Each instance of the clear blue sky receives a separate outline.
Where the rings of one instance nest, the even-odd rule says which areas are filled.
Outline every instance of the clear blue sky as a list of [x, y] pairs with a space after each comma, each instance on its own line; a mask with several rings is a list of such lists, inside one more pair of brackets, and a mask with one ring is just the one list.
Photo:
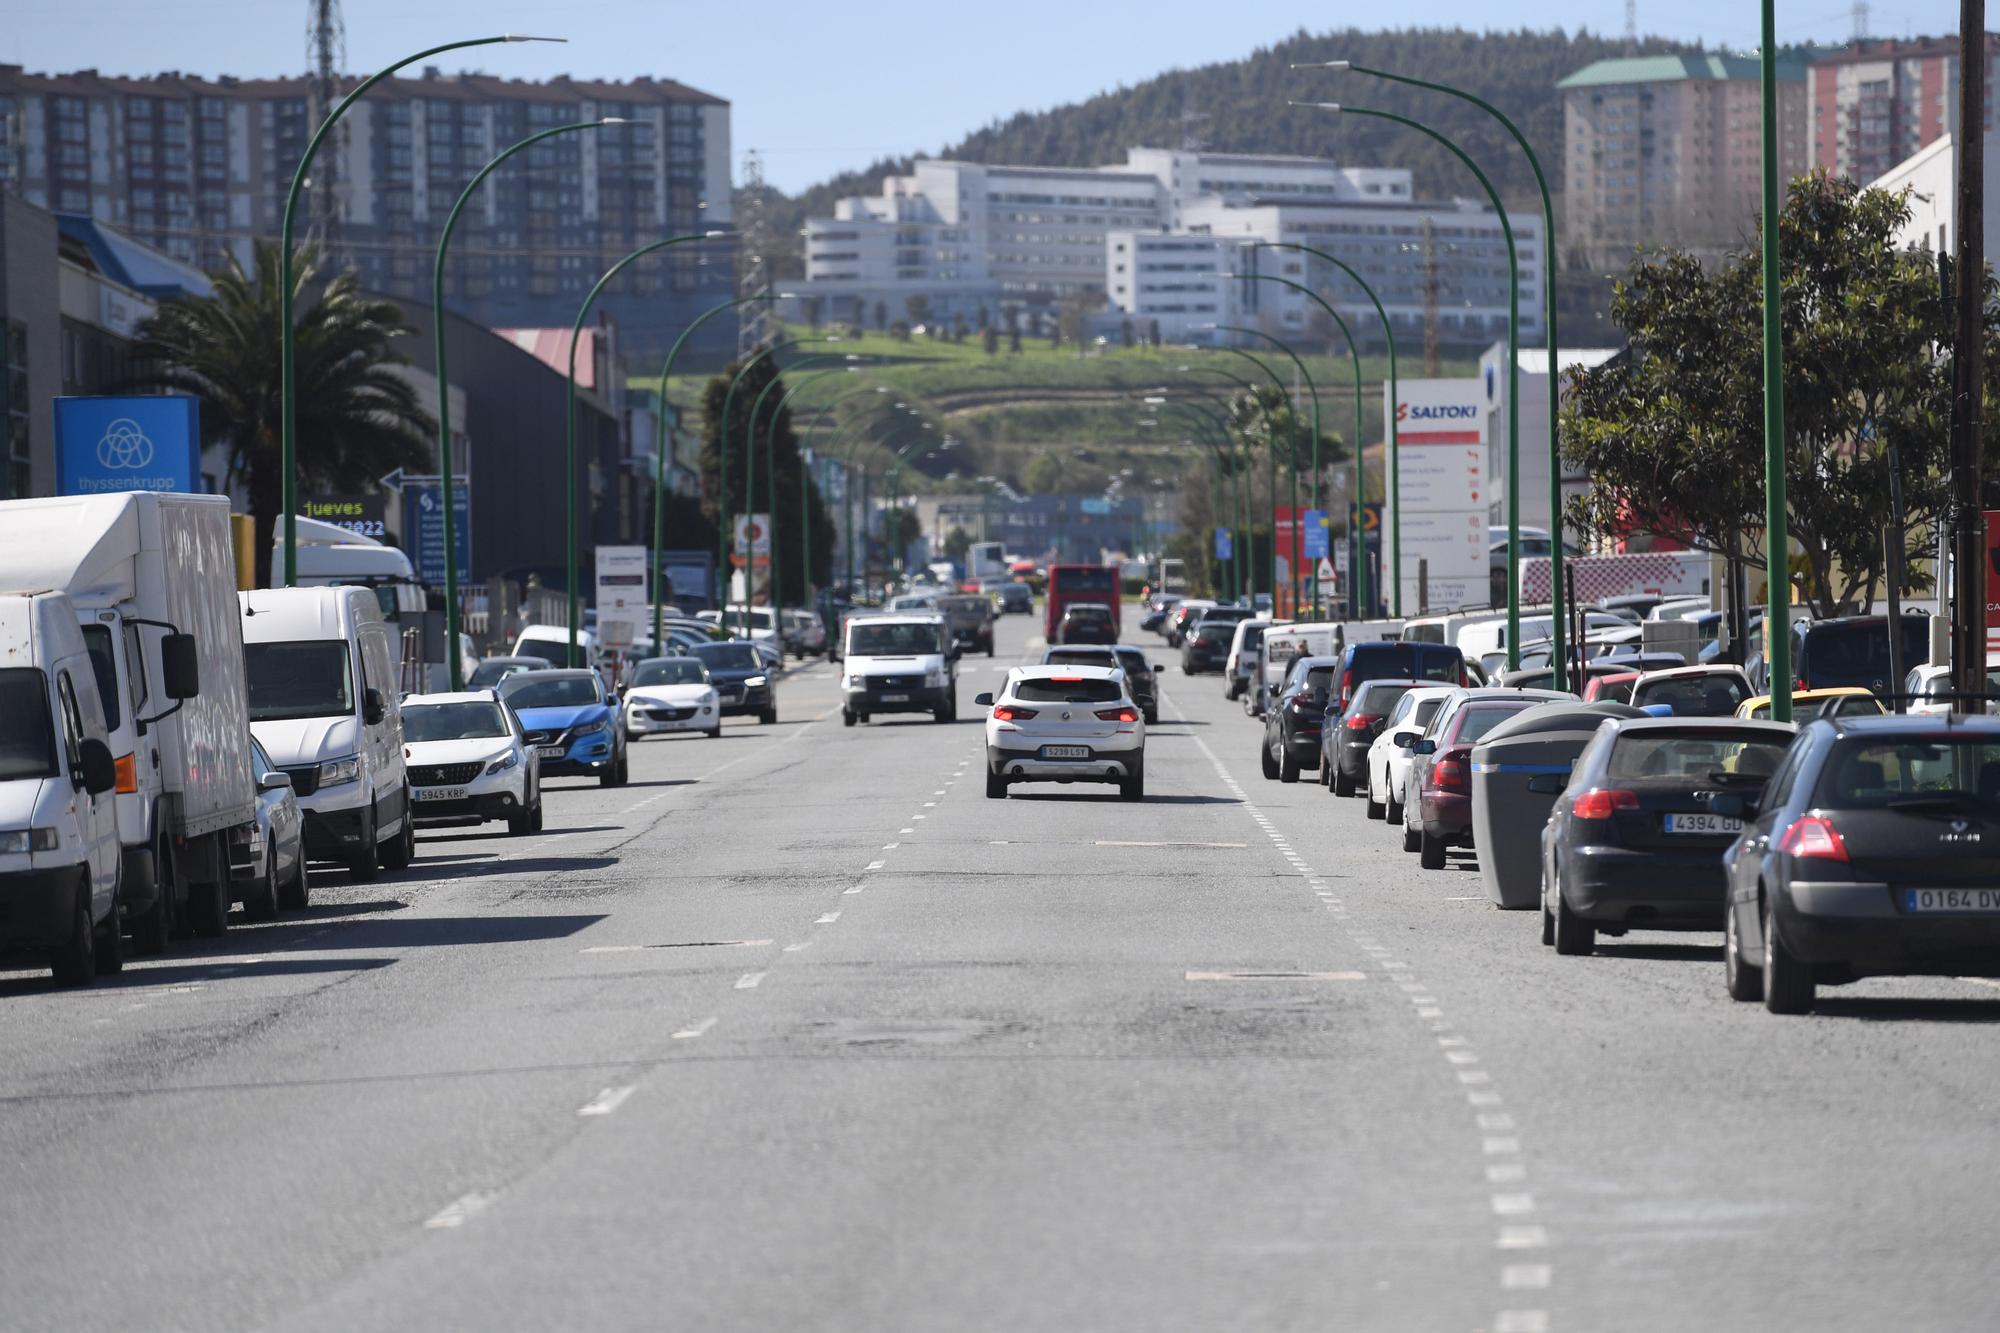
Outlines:
[[[732, 101], [734, 149], [760, 148], [769, 180], [789, 192], [886, 155], [938, 148], [997, 117], [1069, 102], [1176, 67], [1235, 57], [1299, 29], [1365, 25], [1379, 7], [1244, 0], [931, 0], [847, 0], [843, 3], [727, 0], [343, 0], [350, 68], [374, 69], [416, 47], [501, 30], [568, 36], [568, 47], [515, 46], [481, 51], [477, 64], [488, 72], [532, 76], [563, 72], [616, 79], [646, 73], [679, 79]], [[305, 68], [307, 0], [0, 0], [0, 60], [41, 71], [95, 67], [106, 73], [280, 74]], [[1552, 24], [1622, 31], [1621, 0], [1430, 0], [1421, 10], [1423, 25], [1504, 28]], [[1748, 49], [1758, 38], [1755, 0], [1638, 0], [1641, 31]], [[1882, 36], [1955, 32], [1958, 6], [1951, 0], [1872, 0], [1871, 32]], [[1851, 31], [1851, 5], [1835, 0], [1780, 0], [1780, 41], [1839, 40]]]

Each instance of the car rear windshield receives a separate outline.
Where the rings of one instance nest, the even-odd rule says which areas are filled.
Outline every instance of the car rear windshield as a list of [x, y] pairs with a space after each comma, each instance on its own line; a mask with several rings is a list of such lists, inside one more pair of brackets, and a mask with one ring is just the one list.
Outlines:
[[1100, 678], [1037, 677], [1019, 680], [1013, 689], [1014, 699], [1024, 703], [1060, 703], [1089, 704], [1115, 702], [1123, 696], [1118, 682]]
[[633, 687], [698, 684], [706, 682], [706, 673], [698, 660], [690, 658], [661, 661], [651, 661], [640, 664], [630, 682]]
[[1136, 649], [1121, 649], [1116, 652], [1116, 664], [1127, 672], [1128, 676], [1137, 676], [1150, 674], [1150, 668], [1142, 653]]
[[1107, 647], [1063, 647], [1049, 649], [1044, 655], [1044, 663], [1049, 665], [1072, 664], [1107, 667], [1119, 664], [1112, 650]]
[[0, 669], [0, 781], [56, 777], [57, 773], [53, 728], [46, 677], [42, 671], [32, 668]]
[[1109, 608], [1091, 603], [1072, 605], [1064, 610], [1064, 619], [1082, 620], [1087, 619], [1109, 621], [1111, 614]]
[[693, 651], [710, 670], [738, 670], [755, 669], [763, 666], [763, 659], [751, 644], [739, 641], [729, 641], [695, 645]]
[[[1830, 623], [1811, 626], [1805, 633], [1801, 667], [1810, 682], [1832, 678], [1839, 683], [1862, 684], [1888, 677], [1891, 665], [1886, 620], [1872, 623]], [[1906, 617], [1903, 626], [1903, 653], [1905, 662], [1921, 661], [1929, 655], [1929, 622], [1921, 617]]]
[[1477, 741], [1504, 721], [1534, 704], [1522, 703], [1497, 702], [1489, 704], [1471, 705], [1463, 709], [1456, 724], [1454, 744], [1465, 744]]
[[599, 701], [598, 682], [594, 676], [526, 673], [509, 678], [501, 686], [503, 698], [516, 711], [529, 709], [585, 706]]
[[1741, 679], [1730, 673], [1710, 676], [1668, 678], [1644, 682], [1635, 689], [1632, 699], [1633, 706], [1668, 705], [1676, 716], [1730, 717], [1750, 694]]
[[245, 644], [249, 720], [260, 721], [352, 715], [354, 707], [348, 645], [340, 639]]
[[1232, 640], [1234, 633], [1234, 627], [1232, 623], [1208, 620], [1201, 623], [1195, 631], [1193, 637], [1207, 643], [1226, 644]]
[[940, 626], [925, 623], [875, 624], [857, 623], [850, 627], [847, 653], [861, 657], [881, 657], [935, 655], [942, 652]]
[[1839, 745], [1829, 757], [1814, 795], [1814, 804], [1834, 808], [1882, 808], [1913, 803], [1936, 803], [1941, 807], [2000, 807], [2000, 738], [1939, 734], [1893, 740], [1853, 739]]
[[[546, 659], [553, 666], [568, 663], [568, 639], [561, 640], [523, 639], [517, 645], [517, 656], [534, 656]], [[586, 642], [579, 636], [578, 645], [580, 653], [588, 651]]]
[[1734, 779], [1765, 779], [1775, 772], [1788, 748], [1789, 738], [1769, 734], [1708, 729], [1686, 733], [1650, 730], [1617, 738], [1607, 762], [1606, 776], [1613, 781], [1643, 781], [1649, 779], [1689, 780], [1697, 783], [1724, 782]]
[[493, 703], [468, 701], [464, 702], [406, 705], [402, 711], [405, 740], [413, 743], [480, 738], [498, 738], [510, 735], [511, 730], [499, 705]]
[[1416, 705], [1413, 717], [1409, 720], [1417, 727], [1426, 729], [1446, 700], [1440, 698], [1436, 698], [1421, 701]]
[[1351, 707], [1372, 716], [1383, 717], [1388, 715], [1414, 686], [1402, 684], [1391, 685], [1378, 683], [1365, 684], [1356, 696]]
[[982, 613], [990, 610], [990, 602], [985, 596], [954, 596], [937, 599], [939, 608], [948, 612], [967, 613]]

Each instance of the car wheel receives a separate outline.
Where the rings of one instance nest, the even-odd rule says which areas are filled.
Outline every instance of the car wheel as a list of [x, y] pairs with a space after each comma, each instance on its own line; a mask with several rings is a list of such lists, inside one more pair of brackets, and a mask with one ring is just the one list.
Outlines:
[[1384, 813], [1383, 817], [1385, 821], [1394, 824], [1399, 824], [1403, 822], [1403, 806], [1392, 798], [1384, 802]]
[[1419, 853], [1421, 868], [1434, 870], [1446, 868], [1447, 860], [1446, 844], [1442, 838], [1431, 834], [1427, 831], [1420, 831]]
[[853, 710], [849, 709], [844, 709], [842, 713], [843, 726], [852, 727], [856, 725], [857, 721], [857, 716]]
[[1272, 753], [1268, 740], [1262, 746], [1260, 755], [1262, 776], [1268, 780], [1278, 780], [1280, 773], [1279, 765]]
[[303, 910], [309, 906], [310, 889], [306, 859], [301, 846], [297, 857], [292, 876], [279, 888], [279, 907], [288, 910]]
[[122, 973], [125, 953], [124, 940], [117, 901], [119, 894], [114, 892], [112, 909], [104, 922], [96, 928], [93, 938], [94, 967], [100, 977]]
[[258, 885], [244, 900], [245, 918], [255, 921], [266, 921], [276, 918], [279, 908], [275, 850], [267, 848]]
[[201, 938], [220, 938], [226, 933], [231, 896], [228, 881], [223, 879], [210, 883], [190, 886], [189, 916], [194, 935]]
[[859, 724], [865, 725], [869, 723], [870, 717], [868, 713], [863, 712], [857, 714], [857, 719]]
[[1737, 909], [1733, 903], [1726, 908], [1724, 954], [1726, 991], [1731, 999], [1741, 1002], [1754, 1002], [1763, 999], [1763, 982], [1761, 970], [1748, 962], [1743, 953]]
[[51, 950], [48, 959], [54, 981], [61, 986], [81, 986], [90, 984], [96, 977], [96, 957], [93, 923], [91, 916], [91, 884], [87, 869], [81, 876], [75, 894], [71, 935], [67, 941]]
[[523, 836], [534, 832], [534, 811], [530, 809], [523, 809], [518, 813], [507, 817], [508, 832], [510, 836]]
[[1385, 817], [1385, 804], [1375, 798], [1372, 782], [1366, 795], [1366, 817], [1370, 820], [1378, 820]]
[[356, 881], [367, 882], [377, 878], [382, 863], [376, 838], [375, 822], [372, 812], [364, 816], [360, 849], [348, 862], [350, 877]]
[[415, 857], [415, 828], [409, 805], [406, 799], [405, 813], [400, 831], [393, 841], [385, 849], [381, 859], [383, 867], [396, 872], [408, 868]]
[[1592, 924], [1583, 920], [1570, 909], [1561, 891], [1560, 876], [1555, 887], [1555, 907], [1553, 929], [1553, 942], [1557, 954], [1568, 956], [1582, 956], [1591, 954], [1595, 947], [1596, 929]]
[[1144, 800], [1144, 776], [1142, 772], [1120, 781], [1119, 788], [1121, 800], [1135, 802]]
[[154, 956], [165, 953], [174, 937], [176, 902], [175, 865], [170, 848], [162, 842], [155, 857], [156, 896], [154, 904], [131, 922], [134, 952], [143, 956]]
[[1544, 901], [1540, 908], [1540, 917], [1541, 921], [1540, 932], [1541, 943], [1545, 946], [1552, 946], [1555, 942], [1555, 919]]
[[1005, 799], [1008, 792], [1008, 781], [1004, 776], [989, 770], [986, 777], [986, 795], [988, 799]]
[[758, 716], [759, 725], [773, 725], [778, 721], [776, 709], [772, 707], [761, 712]]
[[1409, 826], [1406, 821], [1403, 830], [1403, 851], [1411, 853], [1417, 852], [1421, 849], [1422, 836], [1420, 830]]
[[1151, 708], [1144, 710], [1143, 715], [1146, 725], [1151, 726], [1158, 725], [1159, 719], [1159, 714], [1157, 708]]
[[948, 700], [934, 711], [933, 718], [934, 722], [940, 724], [948, 724], [956, 722], [956, 707], [955, 697]]
[[1285, 745], [1280, 758], [1279, 779], [1281, 783], [1291, 784], [1300, 781], [1301, 765], [1290, 753], [1290, 745]]
[[1762, 922], [1764, 941], [1763, 986], [1765, 1009], [1775, 1014], [1805, 1014], [1812, 1010], [1816, 998], [1816, 985], [1810, 968], [1792, 956], [1786, 949], [1775, 927], [1775, 913], [1766, 894]]
[[1333, 768], [1331, 783], [1335, 795], [1343, 797], [1352, 797], [1356, 791], [1356, 784], [1352, 776], [1330, 759], [1323, 759], [1323, 763]]

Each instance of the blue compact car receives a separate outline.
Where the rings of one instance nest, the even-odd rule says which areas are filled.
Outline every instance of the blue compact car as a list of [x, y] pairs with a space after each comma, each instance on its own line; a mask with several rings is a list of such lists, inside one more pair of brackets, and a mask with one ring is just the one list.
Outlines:
[[627, 744], [616, 701], [595, 671], [576, 669], [526, 671], [506, 678], [501, 685], [501, 699], [519, 716], [527, 744], [538, 754], [540, 777], [595, 777], [606, 787], [625, 785], [629, 776]]

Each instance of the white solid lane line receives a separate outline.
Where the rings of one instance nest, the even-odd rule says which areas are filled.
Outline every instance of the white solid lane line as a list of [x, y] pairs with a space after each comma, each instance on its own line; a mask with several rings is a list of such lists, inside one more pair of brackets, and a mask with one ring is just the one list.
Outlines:
[[578, 1109], [577, 1114], [581, 1116], [606, 1116], [615, 1112], [636, 1089], [635, 1084], [604, 1089], [590, 1102]]
[[711, 1016], [695, 1024], [672, 1033], [672, 1039], [682, 1040], [698, 1038], [711, 1029], [718, 1021], [716, 1017]]
[[453, 1202], [425, 1221], [424, 1226], [428, 1229], [453, 1229], [461, 1226], [469, 1219], [485, 1209], [495, 1196], [490, 1194], [468, 1193]]

